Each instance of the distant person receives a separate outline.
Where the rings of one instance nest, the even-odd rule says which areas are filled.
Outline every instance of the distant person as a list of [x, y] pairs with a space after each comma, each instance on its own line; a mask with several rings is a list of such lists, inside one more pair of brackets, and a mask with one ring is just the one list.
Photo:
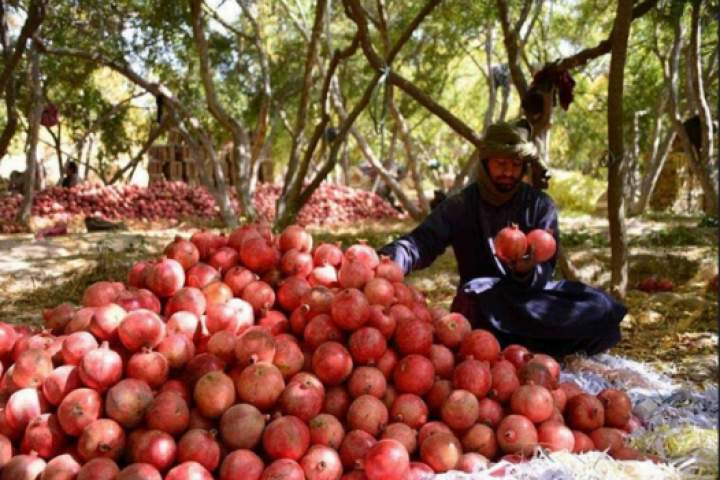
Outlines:
[[78, 174], [78, 169], [77, 164], [73, 161], [67, 161], [65, 168], [65, 175], [62, 180], [61, 186], [65, 188], [70, 188], [75, 186], [79, 184], [80, 182]]
[[10, 175], [9, 181], [8, 188], [9, 193], [14, 193], [21, 194], [23, 190], [24, 181], [24, 177], [23, 173], [17, 170], [13, 170]]

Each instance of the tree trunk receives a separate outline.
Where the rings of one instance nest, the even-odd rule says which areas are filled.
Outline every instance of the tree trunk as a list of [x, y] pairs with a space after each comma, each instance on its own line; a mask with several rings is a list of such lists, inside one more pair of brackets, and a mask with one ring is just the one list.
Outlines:
[[662, 139], [656, 139], [656, 146], [653, 147], [653, 151], [647, 169], [642, 178], [639, 197], [631, 206], [628, 213], [629, 216], [641, 215], [646, 211], [658, 180], [668, 157], [673, 142], [675, 138], [675, 133], [672, 128], [665, 133]]
[[30, 67], [28, 74], [28, 85], [30, 85], [32, 94], [28, 115], [29, 123], [29, 128], [27, 144], [27, 164], [24, 181], [23, 192], [23, 199], [16, 218], [17, 222], [27, 226], [31, 213], [38, 165], [37, 156], [37, 148], [39, 133], [40, 121], [43, 108], [42, 89], [41, 84], [39, 62], [39, 55], [36, 47], [32, 45], [29, 54]]
[[7, 84], [5, 90], [5, 98], [7, 122], [0, 135], [0, 159], [2, 159], [6, 154], [11, 141], [14, 136], [18, 126], [18, 114], [15, 106], [16, 96], [16, 83], [13, 77]]
[[391, 113], [398, 125], [398, 131], [405, 151], [407, 163], [417, 193], [419, 210], [424, 218], [430, 211], [429, 203], [423, 191], [422, 182], [413, 148], [412, 141], [405, 117], [399, 112], [391, 96], [389, 108]]
[[705, 196], [705, 211], [718, 215], [718, 195], [715, 179], [710, 171], [714, 161], [713, 120], [711, 112], [705, 92], [700, 51], [701, 27], [700, 17], [702, 5], [701, 0], [693, 0], [692, 5], [690, 50], [688, 58], [689, 76], [692, 86], [690, 98], [691, 97], [700, 117], [701, 135], [700, 165], [702, 169], [701, 183], [709, 185], [703, 187], [708, 190]]
[[625, 156], [623, 134], [623, 92], [624, 72], [627, 54], [627, 46], [632, 18], [633, 0], [619, 0], [616, 12], [613, 29], [608, 87], [608, 110], [607, 114], [609, 159], [608, 172], [608, 212], [611, 253], [611, 291], [619, 298], [624, 298], [626, 293], [628, 278], [627, 240], [626, 236], [624, 194]]

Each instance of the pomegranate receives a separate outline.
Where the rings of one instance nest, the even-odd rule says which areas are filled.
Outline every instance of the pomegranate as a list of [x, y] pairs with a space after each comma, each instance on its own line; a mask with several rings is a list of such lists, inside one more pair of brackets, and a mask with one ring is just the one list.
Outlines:
[[378, 360], [375, 366], [380, 370], [381, 370], [387, 379], [391, 377], [394, 371], [395, 367], [398, 362], [398, 357], [394, 350], [389, 347], [382, 356]]
[[40, 478], [40, 480], [74, 480], [77, 476], [81, 468], [81, 466], [75, 458], [69, 454], [62, 454], [49, 461]]
[[349, 339], [348, 346], [354, 361], [361, 365], [373, 364], [384, 354], [387, 347], [386, 339], [378, 329], [370, 327], [363, 327], [354, 332]]
[[186, 287], [193, 287], [198, 289], [202, 289], [211, 284], [220, 280], [221, 278], [220, 273], [213, 267], [204, 263], [198, 263], [187, 271], [187, 278]]
[[200, 463], [193, 461], [188, 461], [179, 464], [170, 470], [166, 475], [164, 480], [213, 480], [211, 473], [202, 465]]
[[48, 407], [47, 403], [41, 393], [36, 388], [24, 388], [17, 390], [11, 394], [5, 406], [5, 419], [9, 428], [18, 432], [18, 433], [25, 429], [29, 422], [36, 417], [47, 411]]
[[63, 399], [58, 408], [57, 412], [58, 420], [64, 432], [73, 436], [79, 436], [87, 425], [98, 419], [102, 410], [102, 399], [96, 390], [87, 388], [81, 388], [72, 391]]
[[75, 308], [71, 303], [64, 302], [53, 308], [43, 310], [42, 314], [45, 327], [55, 332], [59, 332], [63, 331], [68, 322], [71, 320], [75, 312]]
[[419, 430], [418, 435], [418, 442], [420, 445], [428, 438], [433, 435], [440, 433], [444, 433], [453, 434], [452, 430], [448, 426], [441, 422], [437, 421], [432, 421], [427, 423]]
[[353, 430], [348, 433], [343, 440], [339, 453], [343, 465], [346, 469], [350, 469], [360, 465], [360, 463], [371, 447], [377, 443], [376, 439], [368, 433], [362, 430]]
[[370, 304], [388, 307], [394, 303], [395, 299], [395, 291], [392, 283], [384, 278], [373, 278], [366, 283], [363, 291]]
[[239, 263], [239, 256], [236, 250], [230, 247], [221, 247], [212, 254], [208, 261], [208, 263], [222, 274], [234, 267]]
[[527, 359], [527, 355], [531, 353], [529, 351], [526, 347], [516, 344], [509, 344], [502, 352], [503, 358], [513, 364], [514, 367], [518, 370], [526, 363]]
[[203, 293], [200, 289], [193, 287], [185, 287], [180, 289], [172, 296], [166, 302], [164, 310], [165, 315], [169, 317], [175, 313], [182, 311], [194, 313], [195, 315], [199, 316], [205, 313], [207, 306], [207, 302]]
[[499, 360], [491, 368], [492, 389], [487, 395], [500, 402], [506, 402], [520, 386], [520, 381], [517, 376], [513, 364], [506, 360]]
[[474, 394], [466, 390], [454, 390], [441, 406], [441, 415], [442, 419], [451, 429], [459, 431], [465, 430], [469, 428], [477, 421], [479, 413], [479, 406], [478, 401]]
[[325, 400], [323, 408], [323, 412], [330, 414], [338, 418], [344, 419], [350, 404], [351, 400], [349, 395], [345, 388], [339, 386], [335, 386], [326, 390]]
[[200, 253], [195, 244], [190, 241], [186, 240], [179, 236], [176, 236], [175, 240], [166, 247], [164, 253], [166, 257], [178, 261], [186, 271], [199, 262], [200, 257]]
[[254, 272], [259, 273], [263, 273], [271, 269], [277, 265], [280, 259], [280, 252], [272, 246], [263, 238], [259, 237], [250, 237], [245, 239], [242, 244], [239, 252], [242, 263], [248, 268]]
[[534, 229], [528, 233], [526, 240], [532, 256], [533, 260], [538, 263], [546, 262], [555, 256], [556, 250], [556, 243], [555, 239], [551, 233], [545, 230], [539, 229]]
[[401, 267], [391, 259], [388, 257], [382, 256], [376, 270], [376, 276], [380, 278], [386, 279], [391, 282], [402, 282], [404, 278], [404, 273]]
[[228, 448], [235, 449], [253, 449], [259, 443], [266, 424], [265, 416], [256, 408], [249, 404], [236, 404], [225, 411], [222, 416], [220, 422], [220, 434], [224, 443]]
[[181, 369], [192, 359], [195, 353], [195, 347], [192, 341], [185, 334], [169, 334], [160, 343], [157, 347], [157, 352], [163, 356], [166, 360], [169, 368], [174, 369]]
[[221, 455], [221, 448], [215, 437], [215, 432], [201, 429], [191, 429], [182, 436], [178, 442], [177, 447], [177, 463], [194, 462], [199, 464], [210, 472], [216, 469], [220, 463]]
[[214, 371], [206, 374], [197, 381], [194, 390], [194, 396], [195, 405], [203, 416], [210, 418], [215, 418], [219, 417], [231, 406], [235, 403], [235, 386], [231, 378], [222, 372], [218, 371]]
[[464, 337], [460, 347], [460, 356], [464, 358], [472, 357], [476, 360], [483, 361], [494, 362], [498, 359], [500, 352], [500, 346], [497, 340], [492, 333], [482, 329], [478, 329], [472, 331]]
[[158, 315], [148, 310], [141, 309], [128, 313], [123, 319], [118, 328], [118, 335], [123, 345], [129, 350], [134, 352], [139, 350], [144, 347], [150, 348], [154, 348], [161, 342], [165, 335], [166, 331], [165, 325]]
[[435, 475], [434, 471], [429, 466], [424, 463], [420, 462], [411, 462], [409, 470], [408, 480], [432, 480]]
[[480, 454], [473, 452], [465, 453], [461, 456], [457, 466], [458, 470], [468, 473], [472, 473], [481, 471], [486, 469], [490, 463], [488, 459]]
[[236, 336], [234, 333], [226, 330], [222, 330], [211, 335], [207, 343], [207, 349], [208, 353], [213, 354], [227, 363], [232, 363], [235, 358]]
[[465, 336], [471, 332], [472, 327], [469, 321], [462, 315], [458, 313], [451, 313], [434, 322], [435, 334], [440, 343], [449, 348], [455, 348], [460, 345]]
[[303, 252], [310, 252], [313, 244], [312, 237], [303, 227], [296, 225], [290, 225], [284, 229], [279, 238], [279, 247], [282, 252], [286, 252], [292, 249], [296, 249]]
[[81, 331], [70, 334], [63, 340], [62, 355], [64, 362], [68, 365], [78, 365], [85, 354], [90, 351], [95, 349], [99, 346], [95, 338], [91, 333], [85, 331]]
[[273, 407], [279, 398], [285, 388], [285, 383], [281, 373], [274, 365], [266, 362], [259, 362], [245, 368], [239, 377], [235, 380], [235, 384], [239, 400], [246, 403], [250, 403], [261, 410], [267, 410]]
[[358, 367], [353, 372], [347, 384], [348, 391], [353, 398], [357, 398], [361, 395], [366, 394], [371, 395], [377, 398], [382, 398], [386, 392], [387, 384], [386, 379], [382, 372], [376, 368], [370, 367]]
[[121, 291], [125, 289], [122, 283], [105, 281], [99, 281], [87, 287], [83, 294], [81, 302], [84, 307], [100, 307], [112, 303]]
[[227, 302], [234, 297], [231, 289], [221, 281], [215, 281], [201, 289], [206, 300], [208, 307], [213, 304], [221, 304]]
[[325, 385], [333, 386], [341, 383], [351, 374], [353, 367], [353, 362], [350, 353], [346, 350], [344, 346], [336, 342], [325, 342], [317, 348], [312, 357], [312, 370]]
[[407, 355], [412, 354], [429, 355], [433, 341], [433, 328], [430, 323], [420, 320], [413, 319], [398, 322], [394, 335], [394, 341], [400, 353]]
[[483, 398], [478, 403], [479, 410], [478, 411], [478, 422], [496, 428], [504, 416], [504, 413], [502, 405], [496, 401], [489, 398]]
[[147, 287], [154, 293], [160, 297], [169, 297], [176, 293], [185, 283], [185, 271], [182, 265], [177, 261], [172, 259], [164, 258], [152, 265], [148, 270], [145, 280]]
[[565, 417], [568, 425], [573, 429], [589, 432], [594, 430], [603, 426], [605, 421], [605, 414], [602, 402], [590, 394], [583, 393], [574, 396], [568, 400], [565, 411]]
[[344, 258], [348, 260], [356, 260], [365, 264], [369, 269], [374, 270], [379, 264], [379, 257], [373, 248], [364, 243], [361, 243], [350, 246], [344, 253]]
[[422, 461], [432, 468], [436, 473], [440, 473], [456, 469], [462, 454], [462, 447], [459, 441], [454, 435], [446, 433], [438, 433], [428, 437], [421, 443], [420, 454]]
[[389, 424], [384, 430], [382, 434], [382, 439], [390, 438], [398, 441], [403, 445], [411, 456], [417, 448], [417, 431], [413, 429], [404, 423], [397, 422]]
[[59, 367], [52, 371], [48, 377], [43, 381], [42, 388], [43, 395], [48, 402], [52, 405], [57, 406], [69, 392], [81, 386], [81, 382], [77, 368], [72, 365], [65, 365]]
[[343, 253], [338, 244], [323, 243], [317, 246], [313, 252], [313, 261], [315, 265], [324, 265], [326, 264], [335, 267], [339, 266], [343, 258]]
[[276, 343], [272, 336], [264, 329], [257, 327], [251, 327], [242, 334], [237, 340], [235, 350], [235, 356], [240, 366], [246, 366], [253, 363], [260, 362], [272, 362], [276, 352]]
[[255, 314], [261, 314], [265, 311], [271, 309], [275, 303], [276, 297], [275, 292], [272, 287], [265, 282], [259, 280], [249, 283], [243, 291], [241, 298], [247, 302], [253, 307]]
[[543, 365], [547, 368], [550, 373], [552, 378], [555, 383], [559, 380], [560, 370], [560, 366], [556, 360], [552, 357], [545, 354], [537, 353], [535, 354], [530, 354], [526, 357], [527, 363], [532, 364], [538, 363]]
[[553, 397], [553, 401], [556, 408], [561, 415], [564, 410], [567, 402], [567, 397], [565, 391], [559, 388], [557, 388], [553, 390], [552, 389], [551, 393]]
[[460, 389], [467, 390], [479, 398], [484, 397], [490, 391], [491, 383], [491, 372], [487, 362], [482, 362], [471, 358], [460, 363], [455, 369], [453, 376], [453, 384], [455, 388]]
[[284, 379], [288, 379], [303, 369], [304, 359], [303, 353], [293, 337], [286, 335], [275, 336], [276, 351], [272, 362], [282, 374]]
[[136, 439], [130, 450], [130, 454], [134, 462], [142, 463], [151, 465], [156, 469], [161, 472], [168, 470], [175, 462], [177, 451], [177, 446], [172, 436], [165, 432], [158, 430], [148, 430], [142, 432]]
[[39, 456], [46, 459], [54, 457], [58, 455], [64, 447], [66, 443], [66, 437], [59, 424], [57, 418], [54, 414], [42, 414], [32, 419], [27, 425], [20, 446], [20, 451], [25, 454], [35, 452]]
[[603, 405], [605, 414], [605, 425], [610, 427], [621, 428], [627, 424], [631, 416], [632, 405], [629, 397], [625, 392], [615, 389], [608, 388], [598, 393], [597, 397]]
[[259, 480], [264, 470], [264, 463], [256, 454], [249, 450], [236, 450], [225, 457], [219, 471], [219, 480], [234, 480], [238, 478], [242, 478], [246, 480]]
[[613, 456], [620, 448], [624, 447], [624, 436], [622, 431], [614, 428], [601, 427], [592, 431], [590, 434], [590, 438], [597, 449], [603, 451], [607, 451]]
[[281, 272], [287, 276], [292, 276], [296, 275], [305, 278], [310, 274], [314, 267], [312, 257], [309, 253], [294, 249], [290, 249], [281, 257], [280, 268]]
[[150, 406], [153, 401], [153, 393], [149, 385], [145, 381], [128, 378], [120, 381], [108, 390], [105, 399], [105, 412], [107, 416], [129, 429], [135, 428], [143, 420], [146, 411]]
[[495, 458], [498, 448], [498, 444], [496, 438], [495, 433], [491, 427], [484, 424], [479, 423], [474, 425], [469, 429], [465, 433], [462, 438], [462, 445], [465, 452], [475, 452], [480, 454], [489, 459]]
[[278, 479], [287, 480], [305, 480], [305, 474], [303, 469], [296, 461], [289, 459], [279, 459], [270, 464], [263, 473], [260, 480], [274, 480]]
[[369, 303], [361, 291], [354, 288], [346, 288], [335, 295], [331, 307], [331, 314], [333, 322], [340, 328], [353, 331], [358, 329], [368, 321], [370, 316]]
[[165, 356], [158, 352], [154, 352], [148, 349], [144, 349], [143, 352], [139, 352], [132, 355], [128, 361], [126, 373], [127, 377], [141, 380], [145, 382], [154, 389], [160, 387], [168, 378], [169, 365]]
[[27, 455], [26, 454], [13, 456], [5, 465], [2, 470], [2, 480], [37, 480], [46, 468], [46, 461], [33, 454]]
[[394, 370], [393, 378], [395, 386], [399, 392], [406, 393], [412, 393], [421, 396], [428, 392], [434, 383], [434, 369], [431, 362], [425, 357], [415, 354], [411, 354], [401, 359]]
[[222, 330], [226, 330], [236, 334], [254, 324], [254, 318], [252, 306], [243, 300], [234, 298], [225, 303], [218, 303], [210, 305], [207, 310], [206, 325], [208, 332], [212, 334]]
[[519, 369], [518, 376], [521, 384], [526, 385], [535, 385], [542, 386], [550, 390], [554, 389], [556, 385], [554, 378], [546, 366], [537, 362], [533, 363], [529, 362]]
[[185, 311], [179, 311], [174, 313], [168, 318], [166, 326], [166, 334], [169, 336], [175, 334], [182, 334], [188, 337], [192, 342], [198, 332], [200, 324], [199, 316], [191, 312]]
[[440, 379], [435, 381], [432, 387], [426, 394], [424, 398], [430, 410], [438, 415], [441, 408], [446, 399], [449, 397], [453, 390], [453, 384], [448, 380]]
[[28, 349], [19, 355], [14, 365], [14, 370], [12, 376], [12, 380], [15, 386], [19, 388], [32, 387], [39, 387], [47, 376], [49, 376], [53, 369], [53, 364], [51, 356], [48, 352], [38, 349]]
[[314, 268], [308, 276], [308, 282], [313, 286], [336, 287], [338, 282], [337, 275], [337, 271], [332, 265], [322, 265]]
[[318, 379], [298, 380], [294, 378], [289, 383], [281, 395], [279, 401], [281, 410], [284, 414], [295, 416], [306, 422], [319, 414], [322, 410], [324, 397], [324, 389]]
[[581, 453], [589, 451], [596, 450], [594, 443], [590, 436], [580, 431], [572, 430], [574, 438], [574, 442], [573, 453]]
[[122, 376], [122, 360], [119, 354], [109, 348], [108, 342], [104, 342], [99, 348], [90, 351], [85, 354], [78, 368], [80, 378], [85, 385], [96, 390], [103, 392], [120, 380]]
[[504, 262], [508, 263], [518, 261], [527, 252], [528, 242], [526, 236], [515, 224], [511, 226], [501, 229], [494, 239], [495, 255]]
[[380, 434], [388, 422], [389, 415], [386, 407], [378, 398], [368, 395], [363, 395], [352, 401], [347, 414], [347, 424], [349, 429], [356, 430], [362, 430], [376, 437]]
[[530, 420], [521, 415], [512, 414], [507, 416], [501, 421], [496, 433], [498, 445], [506, 453], [519, 453], [525, 455], [530, 454], [538, 444], [538, 434], [536, 429]]
[[519, 414], [524, 416], [534, 423], [540, 423], [548, 419], [553, 413], [554, 404], [552, 395], [546, 388], [535, 385], [522, 385], [513, 393], [510, 403], [513, 413]]
[[392, 420], [404, 423], [414, 429], [418, 429], [427, 422], [427, 418], [429, 413], [428, 408], [424, 401], [417, 395], [404, 393], [397, 396], [391, 406], [390, 413]]
[[119, 326], [123, 319], [127, 313], [123, 308], [116, 304], [112, 303], [96, 308], [94, 311], [88, 329], [96, 337], [101, 340], [111, 340], [115, 338]]
[[158, 470], [152, 465], [148, 463], [135, 463], [129, 465], [119, 472], [115, 480], [162, 480], [162, 476]]
[[78, 440], [77, 447], [79, 455], [84, 461], [88, 461], [94, 458], [101, 457], [110, 458], [114, 460], [118, 459], [124, 448], [125, 442], [125, 434], [121, 426], [113, 420], [107, 419], [98, 419], [87, 425], [83, 430]]
[[344, 334], [333, 322], [329, 315], [324, 314], [320, 314], [311, 319], [307, 324], [304, 330], [303, 335], [305, 342], [310, 349], [315, 350], [322, 344], [326, 342], [333, 341], [344, 343]]
[[113, 460], [106, 458], [94, 458], [82, 466], [79, 471], [76, 480], [114, 480], [119, 472], [120, 470], [117, 465]]
[[335, 449], [330, 448], [323, 445], [312, 445], [299, 462], [305, 473], [306, 480], [335, 480], [339, 479], [343, 472], [342, 463]]
[[382, 439], [369, 448], [363, 462], [363, 466], [365, 474], [369, 480], [383, 480], [391, 478], [405, 478], [409, 473], [409, 454], [403, 445], [395, 439]]
[[308, 282], [301, 276], [292, 276], [284, 280], [280, 285], [277, 291], [277, 298], [278, 302], [286, 311], [290, 312], [300, 306], [302, 299], [312, 288]]
[[298, 418], [293, 416], [283, 416], [269, 423], [263, 434], [263, 446], [267, 454], [274, 459], [279, 459], [284, 458], [294, 460], [299, 460], [305, 453], [310, 445], [310, 433], [306, 424]]
[[557, 385], [557, 387], [565, 392], [566, 398], [568, 400], [575, 396], [584, 392], [581, 387], [580, 387], [574, 383], [570, 382], [562, 382]]
[[435, 372], [438, 377], [447, 379], [452, 377], [455, 366], [455, 361], [453, 352], [446, 346], [437, 344], [433, 344], [430, 350], [429, 357], [435, 369]]
[[158, 394], [152, 401], [146, 411], [145, 417], [147, 427], [151, 429], [162, 431], [174, 436], [183, 432], [188, 429], [190, 413], [187, 402], [177, 392], [167, 391]]
[[181, 397], [184, 401], [189, 401], [190, 397], [190, 393], [188, 388], [181, 380], [177, 379], [172, 379], [164, 383], [160, 389], [159, 393], [166, 392], [171, 392], [175, 393]]
[[258, 325], [267, 330], [274, 336], [279, 335], [288, 331], [289, 321], [285, 314], [276, 310], [265, 311], [265, 315], [259, 320]]
[[384, 308], [378, 305], [372, 305], [369, 307], [370, 315], [367, 325], [376, 328], [383, 334], [386, 339], [391, 339], [396, 328], [397, 323], [394, 317], [388, 314]]
[[575, 439], [572, 431], [567, 427], [561, 423], [553, 421], [547, 421], [540, 424], [537, 430], [539, 445], [551, 451], [559, 451], [564, 450], [569, 452], [573, 451], [575, 444]]
[[309, 421], [308, 424], [310, 432], [311, 445], [324, 445], [337, 450], [339, 449], [342, 443], [345, 433], [343, 426], [335, 415], [325, 414], [320, 414]]
[[148, 269], [151, 265], [151, 262], [143, 261], [139, 261], [134, 264], [131, 268], [128, 273], [127, 284], [132, 287], [140, 289], [145, 287], [145, 277], [147, 274]]

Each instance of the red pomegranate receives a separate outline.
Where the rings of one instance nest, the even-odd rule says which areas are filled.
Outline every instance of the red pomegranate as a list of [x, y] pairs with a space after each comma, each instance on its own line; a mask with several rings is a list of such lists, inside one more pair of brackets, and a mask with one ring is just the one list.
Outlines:
[[351, 374], [353, 367], [353, 362], [350, 354], [344, 346], [337, 342], [325, 342], [317, 348], [312, 357], [312, 370], [325, 385], [333, 386], [341, 383]]
[[479, 405], [476, 396], [472, 393], [466, 390], [454, 390], [441, 406], [441, 418], [452, 430], [461, 431], [468, 429], [475, 423], [478, 418], [479, 412]]
[[343, 472], [342, 464], [336, 450], [322, 445], [315, 445], [310, 447], [300, 461], [300, 463], [305, 473], [306, 480], [334, 480], [339, 479]]
[[430, 323], [417, 319], [407, 320], [398, 322], [394, 335], [394, 341], [400, 353], [407, 355], [412, 354], [429, 355], [433, 340], [433, 327]]
[[555, 256], [556, 250], [556, 243], [555, 239], [551, 233], [545, 230], [539, 229], [534, 229], [526, 236], [528, 247], [532, 253], [533, 260], [539, 263], [546, 262]]
[[59, 405], [66, 395], [75, 389], [80, 387], [82, 383], [80, 379], [77, 367], [70, 365], [63, 365], [53, 370], [47, 378], [43, 381], [42, 388], [43, 395], [50, 404], [55, 406]]
[[407, 451], [401, 443], [393, 439], [384, 439], [379, 441], [370, 447], [363, 461], [363, 467], [368, 480], [384, 480], [392, 478], [403, 478], [409, 474], [409, 456]]
[[394, 370], [393, 378], [395, 386], [399, 392], [410, 393], [421, 396], [428, 392], [434, 383], [435, 372], [430, 360], [423, 356], [415, 354], [411, 354], [401, 359], [398, 363]]
[[123, 319], [118, 328], [118, 335], [123, 345], [129, 350], [134, 352], [139, 350], [144, 347], [151, 348], [155, 348], [162, 340], [166, 333], [165, 323], [161, 320], [159, 316], [148, 310], [141, 309], [128, 313]]
[[361, 395], [368, 394], [381, 399], [385, 394], [387, 386], [387, 382], [383, 373], [379, 369], [372, 367], [362, 366], [354, 369], [347, 383], [347, 387], [348, 391], [353, 398], [357, 398]]
[[211, 473], [202, 465], [200, 463], [193, 461], [187, 461], [177, 465], [168, 472], [164, 480], [213, 480]]
[[165, 305], [164, 312], [165, 316], [170, 317], [175, 313], [180, 311], [191, 312], [198, 316], [204, 314], [207, 307], [207, 303], [205, 297], [199, 288], [191, 287], [184, 287], [179, 290], [172, 296], [168, 299]]
[[331, 314], [333, 322], [340, 328], [353, 331], [364, 325], [368, 320], [370, 315], [369, 304], [367, 300], [361, 291], [353, 288], [347, 288], [336, 294], [331, 306]]
[[324, 445], [337, 450], [340, 448], [345, 435], [345, 431], [341, 422], [333, 415], [324, 413], [315, 417], [308, 422], [310, 433], [311, 445]]
[[335, 267], [339, 266], [343, 257], [343, 253], [339, 246], [340, 245], [324, 243], [317, 246], [313, 252], [313, 258], [314, 264], [319, 266], [324, 265], [329, 265]]
[[589, 432], [594, 430], [603, 426], [605, 421], [605, 414], [602, 402], [592, 395], [585, 393], [581, 393], [570, 398], [566, 404], [565, 417], [568, 425], [573, 429]]
[[264, 471], [264, 464], [260, 457], [250, 450], [235, 450], [226, 456], [223, 461], [219, 471], [219, 480], [234, 480], [240, 478], [247, 480], [259, 480]]
[[175, 441], [171, 435], [159, 430], [148, 430], [141, 433], [136, 439], [132, 446], [130, 454], [134, 462], [151, 465], [156, 469], [161, 472], [168, 470], [175, 462], [177, 451], [177, 446]]
[[362, 430], [376, 437], [380, 434], [388, 422], [389, 416], [386, 406], [378, 398], [368, 395], [362, 395], [354, 400], [349, 407], [347, 415], [347, 420], [348, 428], [355, 430]]
[[218, 467], [221, 457], [221, 448], [215, 437], [216, 432], [199, 429], [191, 429], [182, 436], [178, 442], [177, 447], [177, 463], [191, 462], [195, 462], [203, 466], [208, 471], [212, 472]]
[[263, 446], [267, 454], [274, 459], [279, 459], [284, 458], [298, 461], [304, 455], [310, 444], [310, 435], [308, 427], [303, 421], [296, 417], [292, 416], [282, 416], [269, 424], [266, 428], [263, 435]]
[[420, 452], [420, 456], [423, 462], [430, 466], [436, 473], [440, 473], [455, 469], [459, 462], [462, 452], [462, 447], [459, 440], [453, 434], [443, 433], [437, 433], [427, 438], [421, 443]]
[[260, 441], [266, 425], [266, 417], [255, 407], [249, 404], [241, 403], [233, 406], [226, 410], [223, 414], [220, 421], [220, 434], [224, 444], [229, 448], [234, 449], [252, 449], [256, 447]]
[[147, 287], [154, 293], [160, 297], [170, 297], [185, 285], [185, 271], [182, 265], [177, 261], [172, 259], [164, 258], [151, 266], [148, 270], [145, 280]]
[[284, 458], [275, 461], [268, 466], [259, 480], [273, 480], [277, 479], [288, 480], [305, 480], [305, 474], [303, 469], [296, 461]]
[[462, 315], [458, 313], [451, 313], [442, 317], [434, 323], [436, 338], [444, 345], [449, 348], [455, 348], [461, 343], [465, 336], [471, 332], [472, 327], [469, 321]]
[[453, 378], [453, 384], [455, 388], [469, 391], [479, 398], [484, 397], [490, 391], [492, 379], [491, 378], [491, 371], [487, 362], [477, 360], [470, 358], [457, 365], [454, 371]]
[[265, 362], [259, 362], [249, 366], [244, 369], [239, 377], [235, 380], [235, 384], [239, 400], [253, 405], [261, 410], [267, 410], [273, 407], [279, 398], [285, 387], [285, 383], [281, 372], [272, 364]]
[[59, 424], [57, 417], [53, 414], [42, 414], [32, 419], [27, 425], [20, 446], [20, 451], [24, 454], [29, 454], [34, 451], [38, 456], [47, 459], [57, 456], [66, 445], [67, 439]]
[[81, 388], [72, 391], [63, 399], [58, 408], [57, 412], [58, 420], [64, 432], [73, 436], [79, 436], [85, 427], [99, 418], [102, 411], [103, 405], [102, 399], [96, 390], [87, 388]]
[[495, 254], [504, 262], [513, 262], [518, 260], [526, 253], [528, 245], [527, 239], [524, 233], [519, 229], [517, 225], [503, 228], [496, 236], [494, 242]]
[[471, 427], [462, 437], [462, 445], [465, 452], [475, 452], [480, 454], [489, 459], [495, 458], [498, 449], [498, 445], [493, 428], [484, 424], [478, 423]]
[[296, 225], [290, 225], [284, 229], [279, 238], [279, 242], [278, 243], [281, 251], [286, 252], [292, 249], [296, 249], [303, 252], [311, 252], [313, 242], [312, 237], [303, 227]]
[[632, 405], [629, 396], [624, 392], [616, 389], [608, 388], [598, 393], [597, 397], [603, 405], [605, 414], [605, 425], [610, 427], [621, 428], [627, 424], [631, 417]]
[[563, 424], [555, 421], [547, 421], [540, 424], [537, 429], [538, 435], [538, 439], [540, 446], [552, 451], [559, 451], [564, 450], [570, 452], [574, 451], [575, 439], [572, 431]]
[[512, 395], [510, 404], [512, 412], [524, 416], [534, 423], [540, 423], [550, 418], [553, 414], [554, 404], [552, 395], [546, 388], [536, 385], [522, 385]]
[[505, 453], [515, 453], [528, 454], [532, 453], [538, 442], [538, 434], [532, 422], [524, 416], [512, 414], [503, 419], [497, 429], [497, 440], [500, 447]]
[[220, 273], [213, 267], [205, 263], [198, 263], [187, 271], [186, 280], [186, 287], [193, 287], [198, 289], [202, 289], [214, 282], [219, 281], [221, 278]]
[[492, 362], [496, 361], [500, 353], [500, 346], [496, 338], [488, 331], [477, 328], [464, 337], [460, 347], [460, 356], [464, 358], [471, 357], [477, 360]]
[[149, 385], [145, 381], [129, 378], [120, 381], [108, 390], [105, 399], [105, 412], [107, 416], [116, 421], [126, 428], [131, 429], [139, 425], [143, 419], [146, 411], [150, 406], [153, 401], [153, 393]]
[[100, 457], [109, 458], [116, 460], [120, 457], [125, 445], [125, 433], [121, 426], [113, 420], [109, 419], [98, 419], [87, 425], [83, 430], [78, 440], [77, 447], [80, 457], [85, 461]]
[[413, 394], [404, 393], [396, 396], [391, 406], [390, 413], [390, 418], [394, 421], [404, 423], [414, 429], [419, 429], [426, 423], [429, 413], [428, 407], [421, 397]]
[[63, 341], [62, 354], [64, 362], [68, 365], [78, 365], [85, 354], [90, 351], [96, 349], [99, 345], [94, 336], [91, 333], [84, 331], [69, 334]]
[[174, 241], [166, 247], [164, 253], [166, 257], [178, 261], [186, 272], [188, 270], [200, 261], [200, 253], [195, 244], [190, 241], [186, 240], [179, 236], [176, 236]]
[[190, 420], [190, 412], [187, 401], [174, 391], [166, 391], [158, 394], [147, 408], [145, 415], [146, 426], [150, 429], [159, 430], [174, 436], [181, 434], [188, 429]]
[[338, 452], [344, 467], [348, 470], [358, 466], [369, 450], [377, 441], [373, 436], [366, 432], [361, 430], [352, 430], [345, 437]]
[[155, 389], [161, 386], [167, 380], [169, 371], [169, 363], [165, 356], [161, 353], [152, 351], [148, 349], [144, 349], [143, 351], [133, 354], [127, 363], [126, 374], [127, 377], [141, 380], [147, 383], [151, 388]]
[[88, 329], [96, 337], [101, 340], [111, 340], [115, 338], [118, 327], [127, 313], [123, 308], [113, 303], [101, 307], [97, 307], [93, 313]]
[[120, 470], [117, 465], [113, 460], [106, 458], [95, 458], [84, 464], [79, 471], [76, 480], [114, 480], [119, 472]]
[[85, 385], [98, 391], [103, 392], [116, 383], [121, 379], [123, 371], [123, 363], [119, 354], [109, 348], [108, 342], [104, 342], [99, 348], [90, 351], [85, 354], [78, 368], [80, 378]]

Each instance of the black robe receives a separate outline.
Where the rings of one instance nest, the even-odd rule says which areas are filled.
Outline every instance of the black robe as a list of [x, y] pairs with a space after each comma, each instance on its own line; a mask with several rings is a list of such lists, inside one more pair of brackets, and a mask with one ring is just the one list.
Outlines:
[[427, 267], [449, 246], [453, 246], [461, 281], [451, 309], [467, 316], [475, 328], [484, 328], [493, 332], [502, 344], [520, 343], [533, 350], [559, 356], [578, 351], [593, 354], [611, 347], [620, 340], [619, 324], [626, 313], [626, 308], [604, 292], [581, 283], [569, 281], [552, 281], [556, 258], [540, 264], [532, 271], [521, 277], [514, 274], [494, 255], [493, 239], [501, 229], [514, 222], [525, 233], [537, 228], [552, 230], [557, 242], [559, 237], [556, 207], [548, 195], [523, 183], [510, 201], [500, 206], [491, 205], [482, 199], [477, 183], [473, 183], [461, 192], [446, 199], [413, 231], [379, 250], [399, 264], [406, 273]]

